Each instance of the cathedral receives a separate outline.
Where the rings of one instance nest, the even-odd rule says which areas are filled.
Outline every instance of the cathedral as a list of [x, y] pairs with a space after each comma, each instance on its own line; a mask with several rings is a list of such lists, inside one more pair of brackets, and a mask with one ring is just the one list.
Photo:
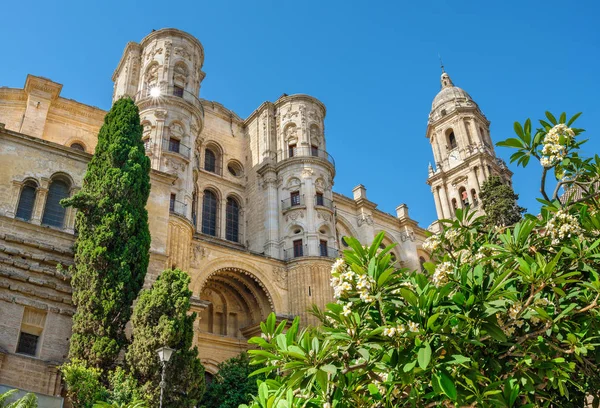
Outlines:
[[[146, 154], [151, 159], [151, 191], [147, 206], [151, 236], [150, 263], [146, 279], [146, 287], [166, 268], [178, 267], [191, 275], [192, 310], [197, 313], [194, 340], [208, 375], [216, 373], [217, 364], [248, 349], [247, 340], [260, 332], [259, 323], [272, 311], [282, 320], [299, 315], [304, 323], [316, 323], [306, 310], [313, 304], [323, 307], [334, 298], [329, 282], [331, 264], [346, 245], [342, 238], [351, 235], [367, 245], [379, 231], [386, 232], [383, 245], [396, 244], [391, 254], [398, 266], [416, 269], [430, 258], [421, 246], [428, 232], [410, 218], [407, 205], [399, 204], [394, 215], [380, 211], [359, 183], [349, 197], [332, 191], [336, 170], [334, 152], [328, 151], [325, 127], [326, 107], [316, 98], [305, 94], [283, 95], [274, 102], [265, 101], [244, 119], [220, 103], [199, 98], [203, 78], [204, 48], [196, 38], [175, 28], [154, 31], [138, 43], [128, 42], [112, 77], [114, 83], [113, 102], [125, 96], [133, 99], [139, 108]], [[37, 393], [41, 407], [62, 407], [64, 393], [58, 368], [67, 358], [73, 308], [68, 274], [62, 268], [73, 264], [74, 209], [60, 207], [60, 200], [79, 191], [106, 111], [60, 96], [62, 85], [45, 78], [28, 75], [23, 88], [0, 88], [0, 391], [16, 388]], [[426, 132], [432, 148], [435, 166], [430, 165], [428, 179], [439, 218], [451, 218], [457, 208], [470, 207], [480, 211], [480, 185], [493, 173], [510, 183], [511, 173], [494, 152], [487, 119], [467, 92], [453, 85], [448, 73], [442, 73], [441, 90], [433, 101]]]

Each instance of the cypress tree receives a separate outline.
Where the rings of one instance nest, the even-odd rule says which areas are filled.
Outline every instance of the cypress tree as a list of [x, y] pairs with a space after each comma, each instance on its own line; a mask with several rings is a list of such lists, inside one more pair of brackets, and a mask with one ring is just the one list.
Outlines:
[[521, 207], [517, 204], [518, 196], [514, 191], [511, 186], [507, 184], [498, 176], [490, 176], [482, 185], [480, 197], [482, 201], [482, 206], [485, 213], [485, 224], [490, 227], [495, 226], [510, 226], [521, 220], [525, 208]]
[[72, 271], [73, 301], [77, 308], [73, 320], [73, 331], [70, 343], [70, 357], [83, 360], [90, 366], [105, 369], [112, 367], [126, 341], [124, 329], [131, 316], [131, 306], [143, 284], [149, 261], [150, 237], [147, 212], [145, 208], [150, 189], [150, 162], [144, 151], [138, 107], [127, 97], [116, 102], [106, 116], [99, 134], [95, 153], [88, 166], [81, 191], [61, 203], [65, 206], [72, 206], [77, 209], [76, 224], [78, 235], [75, 244], [75, 266]]
[[163, 406], [177, 408], [197, 406], [204, 392], [204, 369], [198, 357], [197, 347], [192, 347], [194, 333], [193, 326], [196, 317], [195, 313], [189, 314], [191, 292], [188, 287], [191, 280], [186, 272], [177, 269], [163, 271], [151, 288], [142, 291], [135, 306], [132, 318], [132, 341], [128, 348], [125, 358], [128, 370], [138, 382], [142, 394], [151, 406], [158, 406], [160, 390], [161, 368], [156, 351], [159, 347], [166, 346], [176, 349], [166, 367], [166, 385]]

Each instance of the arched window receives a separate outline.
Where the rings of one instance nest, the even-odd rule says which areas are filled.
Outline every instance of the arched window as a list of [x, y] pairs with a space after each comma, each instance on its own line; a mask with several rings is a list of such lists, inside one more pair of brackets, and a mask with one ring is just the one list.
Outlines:
[[459, 190], [459, 193], [462, 205], [463, 208], [467, 207], [470, 205], [467, 191], [466, 191], [465, 187], [461, 187]]
[[217, 236], [217, 206], [218, 202], [216, 194], [210, 190], [205, 190], [203, 200], [202, 223], [202, 233], [207, 234], [213, 236]]
[[471, 189], [471, 193], [473, 204], [474, 207], [478, 206], [478, 197], [476, 192], [475, 189]]
[[85, 149], [83, 145], [79, 143], [72, 143], [70, 146], [70, 148], [75, 149], [73, 150], [85, 151]]
[[217, 172], [216, 160], [216, 156], [214, 152], [213, 151], [209, 149], [205, 149], [205, 158], [204, 169], [207, 171], [215, 173]]
[[226, 239], [233, 242], [239, 242], [239, 203], [234, 198], [228, 197], [226, 205]]
[[37, 185], [32, 181], [27, 181], [22, 187], [20, 195], [17, 209], [16, 213], [16, 217], [26, 221], [30, 220], [32, 216], [35, 203]]
[[[389, 253], [391, 257], [391, 261], [393, 262], [396, 262], [397, 259], [395, 254], [392, 249]], [[381, 243], [379, 247], [382, 251], [383, 250], [386, 248], [386, 244], [382, 243]]]
[[448, 140], [449, 146], [451, 150], [456, 148], [457, 146], [456, 138], [453, 131], [450, 131], [448, 136]]
[[50, 185], [47, 197], [42, 220], [42, 224], [61, 228], [64, 226], [65, 208], [60, 205], [60, 201], [64, 198], [68, 198], [69, 194], [70, 186], [68, 182], [62, 179], [54, 179]]
[[455, 213], [458, 207], [457, 206], [457, 202], [455, 198], [452, 199], [452, 204], [454, 211]]
[[420, 271], [423, 272], [425, 271], [424, 264], [426, 263], [426, 259], [422, 256], [420, 258], [419, 256]]

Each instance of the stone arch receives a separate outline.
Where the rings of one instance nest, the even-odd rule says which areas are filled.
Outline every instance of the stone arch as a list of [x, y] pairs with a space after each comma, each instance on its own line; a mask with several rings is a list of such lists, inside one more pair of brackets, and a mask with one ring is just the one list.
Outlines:
[[[276, 310], [276, 302], [273, 298], [274, 288], [270, 287], [267, 277], [260, 278], [257, 273], [250, 272], [246, 265], [234, 265], [240, 263], [234, 261], [218, 261], [202, 279], [194, 279], [191, 286], [194, 292], [199, 294], [200, 299], [209, 303], [209, 307], [200, 313], [200, 323], [199, 328], [200, 332], [236, 338], [245, 338], [244, 329], [256, 326], [268, 316], [268, 314]], [[230, 265], [223, 265], [226, 262]]]
[[157, 61], [153, 61], [148, 64], [144, 72], [144, 87], [150, 88], [158, 85], [158, 82], [160, 65]]
[[74, 179], [67, 173], [59, 171], [54, 173], [50, 176], [50, 180], [52, 181], [56, 180], [61, 179], [69, 184], [71, 188], [72, 189], [75, 185]]
[[346, 247], [342, 241], [342, 237], [349, 235], [357, 239], [358, 239], [359, 235], [350, 222], [342, 215], [338, 213], [336, 216], [336, 230], [340, 233], [337, 238], [339, 242], [341, 249]]
[[445, 130], [445, 133], [447, 145], [448, 150], [452, 150], [456, 148], [457, 146], [457, 141], [455, 133], [452, 127]]
[[286, 187], [284, 188], [290, 190], [293, 189], [299, 189], [302, 183], [300, 179], [298, 177], [292, 176], [287, 181], [285, 185]]
[[395, 244], [394, 248], [390, 252], [392, 255], [392, 260], [398, 260], [402, 263], [402, 259], [398, 251], [400, 244], [397, 239], [393, 235], [393, 234], [383, 229], [379, 229], [374, 231], [375, 236], [381, 232], [384, 232], [384, 237], [382, 243], [379, 245], [382, 249], [390, 245]]
[[297, 143], [299, 139], [297, 134], [298, 128], [296, 124], [297, 123], [291, 122], [285, 125], [283, 129], [284, 140], [286, 144], [286, 146]]
[[325, 139], [324, 138], [323, 132], [320, 125], [315, 122], [309, 124], [308, 130], [309, 128], [309, 133], [310, 145], [315, 147], [320, 150], [325, 150], [324, 143]]
[[201, 362], [204, 367], [205, 371], [206, 372], [212, 375], [216, 375], [219, 370], [218, 371], [218, 366], [219, 362], [213, 359], [207, 358], [200, 358]]
[[174, 64], [173, 73], [173, 83], [175, 86], [179, 86], [183, 88], [187, 85], [190, 70], [189, 69], [187, 63], [180, 59]]

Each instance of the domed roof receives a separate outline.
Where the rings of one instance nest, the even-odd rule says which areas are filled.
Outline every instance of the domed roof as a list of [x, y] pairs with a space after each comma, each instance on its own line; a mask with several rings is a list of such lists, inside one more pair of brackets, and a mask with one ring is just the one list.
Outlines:
[[468, 100], [473, 101], [470, 95], [465, 91], [458, 87], [452, 86], [443, 88], [435, 97], [432, 103], [432, 111], [436, 108], [441, 105], [454, 100], [460, 100], [460, 102], [464, 102]]
[[430, 120], [436, 120], [452, 111], [458, 107], [474, 107], [478, 109], [478, 106], [469, 94], [461, 88], [455, 86], [447, 73], [443, 72], [441, 76], [441, 81], [442, 89], [435, 97], [432, 103], [432, 107], [430, 115]]

